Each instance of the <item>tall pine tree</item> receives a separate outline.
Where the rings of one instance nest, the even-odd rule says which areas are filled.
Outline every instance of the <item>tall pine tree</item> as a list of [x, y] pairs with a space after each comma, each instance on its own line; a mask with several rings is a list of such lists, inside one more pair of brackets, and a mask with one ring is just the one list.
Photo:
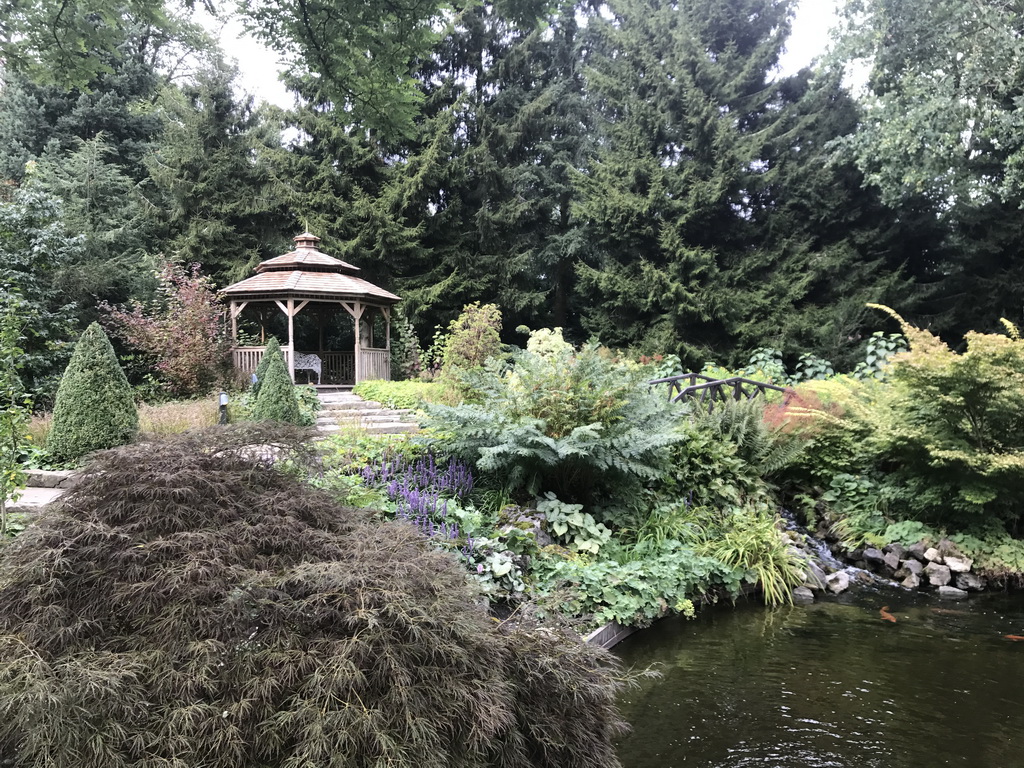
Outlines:
[[601, 147], [593, 167], [581, 177], [580, 214], [598, 251], [597, 264], [580, 266], [581, 285], [591, 298], [583, 321], [587, 329], [613, 345], [636, 345], [651, 352], [677, 352], [695, 364], [728, 345], [729, 334], [744, 312], [732, 291], [725, 290], [721, 275], [751, 246], [750, 193], [776, 126], [770, 118], [779, 109], [769, 80], [788, 32], [792, 3], [787, 0], [716, 0], [684, 5], [655, 0], [616, 0], [590, 19], [587, 63], [588, 93], [601, 122]]
[[294, 223], [284, 204], [282, 191], [271, 169], [268, 155], [281, 141], [276, 125], [252, 105], [252, 98], [237, 96], [233, 87], [234, 69], [218, 61], [212, 67], [198, 73], [193, 84], [165, 89], [162, 103], [167, 123], [158, 148], [146, 161], [156, 193], [151, 200], [165, 229], [166, 248], [182, 261], [202, 263], [204, 272], [223, 285], [246, 277], [258, 262], [280, 252]]

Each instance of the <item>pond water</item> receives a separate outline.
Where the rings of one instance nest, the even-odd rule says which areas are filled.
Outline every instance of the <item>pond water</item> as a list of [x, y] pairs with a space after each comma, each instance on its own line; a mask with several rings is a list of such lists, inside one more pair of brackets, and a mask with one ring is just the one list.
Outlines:
[[[862, 588], [854, 594], [809, 605], [770, 609], [748, 603], [705, 610], [694, 620], [666, 619], [624, 641], [613, 650], [629, 668], [656, 665], [662, 677], [644, 680], [621, 699], [622, 711], [634, 730], [618, 744], [624, 768], [671, 768], [680, 766], [710, 768], [930, 768], [934, 766], [972, 766], [976, 768], [1018, 768], [1024, 765], [1024, 641], [1016, 642], [1004, 635], [1024, 635], [1024, 595], [986, 594], [956, 603], [887, 589]], [[879, 610], [886, 606], [896, 621], [887, 621]]]

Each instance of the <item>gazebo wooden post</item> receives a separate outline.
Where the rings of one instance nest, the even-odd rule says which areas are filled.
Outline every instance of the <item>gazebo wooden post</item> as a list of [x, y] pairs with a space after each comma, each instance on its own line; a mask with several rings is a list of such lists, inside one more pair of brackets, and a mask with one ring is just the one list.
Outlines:
[[[390, 321], [390, 308], [384, 307], [381, 310], [385, 319], [386, 327], [385, 349], [390, 353], [391, 346]], [[390, 359], [390, 354], [389, 355], [389, 361]]]
[[362, 371], [361, 350], [361, 317], [363, 313], [363, 306], [361, 302], [357, 301], [353, 303], [354, 309], [353, 315], [354, 319], [354, 384], [360, 384]]
[[295, 358], [294, 335], [294, 298], [289, 298], [287, 304], [288, 327], [289, 347], [288, 372], [290, 377], [294, 385], [295, 380], [294, 365]]

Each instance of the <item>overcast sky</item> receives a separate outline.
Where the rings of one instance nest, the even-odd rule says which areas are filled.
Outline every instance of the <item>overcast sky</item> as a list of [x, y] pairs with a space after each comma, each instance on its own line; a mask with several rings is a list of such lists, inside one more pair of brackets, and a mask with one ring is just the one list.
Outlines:
[[[229, 57], [236, 59], [240, 69], [240, 81], [243, 89], [261, 99], [285, 107], [292, 107], [292, 98], [277, 77], [278, 60], [276, 55], [243, 33], [241, 24], [236, 20], [230, 20], [225, 24], [221, 33], [221, 43]], [[829, 31], [835, 22], [835, 8], [837, 0], [801, 0], [794, 23], [793, 32], [780, 65], [784, 72], [794, 72], [807, 65], [816, 56], [823, 52], [829, 40]]]

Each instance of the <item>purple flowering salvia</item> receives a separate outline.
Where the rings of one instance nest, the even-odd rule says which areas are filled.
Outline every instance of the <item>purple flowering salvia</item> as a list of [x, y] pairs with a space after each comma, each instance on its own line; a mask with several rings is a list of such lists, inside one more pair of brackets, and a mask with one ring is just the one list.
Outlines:
[[[447, 523], [449, 500], [466, 498], [473, 489], [472, 471], [465, 462], [451, 460], [440, 469], [433, 452], [412, 461], [394, 453], [386, 453], [379, 461], [362, 469], [360, 473], [365, 485], [381, 489], [396, 506], [396, 518], [412, 523], [429, 537], [453, 540], [459, 537], [458, 525]], [[471, 541], [465, 554], [473, 552]]]

